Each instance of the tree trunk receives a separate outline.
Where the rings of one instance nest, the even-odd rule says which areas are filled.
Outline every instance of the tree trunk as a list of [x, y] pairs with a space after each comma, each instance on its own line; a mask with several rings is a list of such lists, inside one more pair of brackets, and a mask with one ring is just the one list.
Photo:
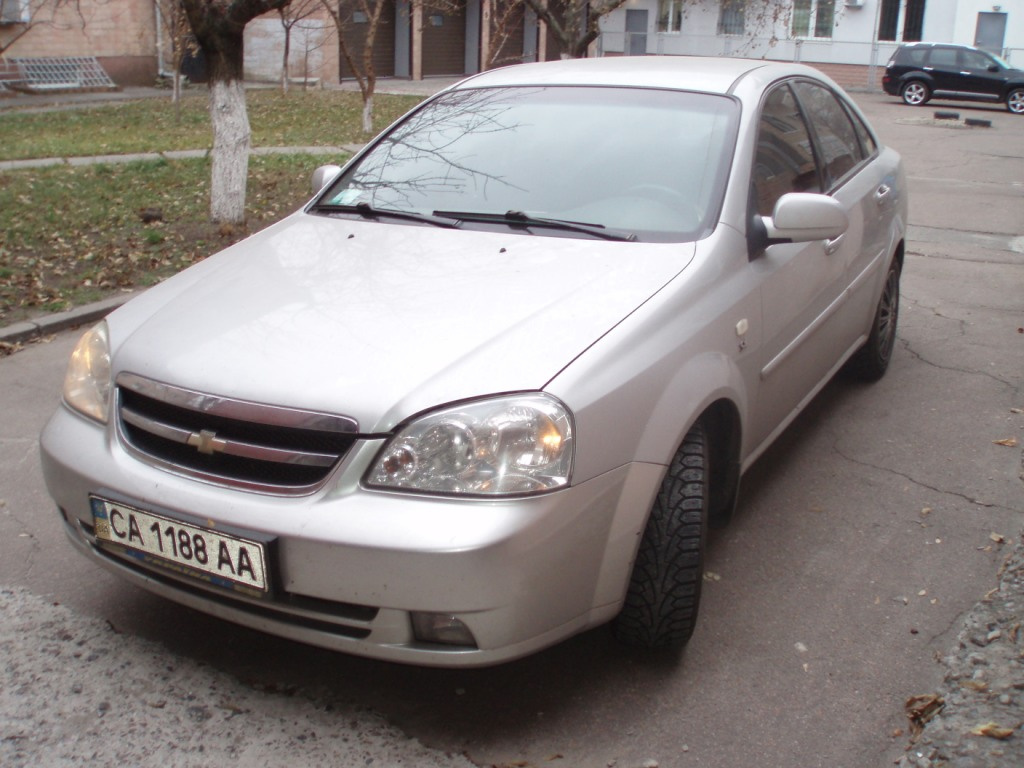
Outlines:
[[212, 156], [211, 187], [211, 217], [215, 222], [242, 224], [245, 220], [246, 186], [250, 145], [250, 129], [247, 114], [243, 81], [239, 79], [229, 80], [213, 80], [210, 84], [210, 110], [214, 136]]
[[372, 133], [373, 129], [373, 101], [374, 97], [372, 91], [363, 95], [364, 101], [362, 115], [362, 128], [364, 133]]
[[289, 64], [291, 33], [291, 26], [285, 24], [284, 31], [284, 47], [282, 69], [282, 90], [283, 94], [287, 95], [289, 90]]

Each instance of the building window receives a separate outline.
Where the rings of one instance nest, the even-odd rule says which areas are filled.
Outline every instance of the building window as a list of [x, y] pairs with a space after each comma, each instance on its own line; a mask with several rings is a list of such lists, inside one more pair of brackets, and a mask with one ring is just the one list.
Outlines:
[[[900, 0], [881, 0], [881, 6], [878, 25], [878, 39], [882, 41], [898, 41], [911, 42], [921, 41], [926, 0], [906, 0], [905, 4]], [[901, 18], [901, 10], [903, 11], [902, 20], [903, 24], [902, 35], [898, 34]]]
[[745, 6], [746, 0], [722, 0], [720, 7], [717, 30], [718, 35], [742, 35], [745, 31]]
[[907, 0], [903, 31], [903, 41], [908, 42], [921, 41], [925, 7], [925, 0]]
[[684, 0], [659, 0], [658, 13], [657, 31], [661, 33], [678, 33], [681, 31], [682, 7]]
[[791, 33], [793, 37], [804, 37], [831, 38], [835, 20], [835, 0], [794, 0], [791, 21]]

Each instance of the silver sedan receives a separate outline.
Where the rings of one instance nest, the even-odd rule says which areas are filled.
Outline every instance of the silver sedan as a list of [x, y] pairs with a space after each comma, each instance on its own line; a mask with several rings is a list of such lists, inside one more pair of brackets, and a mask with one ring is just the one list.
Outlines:
[[41, 436], [44, 475], [70, 539], [83, 554], [146, 590], [235, 622], [307, 643], [376, 658], [435, 666], [488, 665], [520, 657], [604, 622], [626, 643], [648, 647], [685, 645], [697, 622], [707, 527], [728, 521], [743, 473], [841, 367], [867, 380], [882, 377], [893, 353], [908, 206], [901, 162], [836, 85], [809, 67], [748, 60], [641, 57], [526, 64], [471, 77], [417, 107], [344, 166], [317, 169], [314, 199], [298, 213], [147, 291], [85, 334], [70, 360], [62, 403]]

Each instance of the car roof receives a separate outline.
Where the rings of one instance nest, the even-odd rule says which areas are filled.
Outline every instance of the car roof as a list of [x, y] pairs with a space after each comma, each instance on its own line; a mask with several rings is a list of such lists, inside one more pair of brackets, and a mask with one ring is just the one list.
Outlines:
[[766, 83], [790, 75], [802, 75], [824, 80], [820, 72], [804, 65], [770, 62], [748, 59], [680, 56], [638, 56], [576, 59], [514, 65], [475, 75], [455, 85], [454, 89], [530, 85], [575, 85], [662, 88], [725, 94], [732, 93], [740, 80], [752, 75]]
[[939, 42], [916, 41], [901, 44], [901, 48], [924, 47], [933, 47], [938, 46], [956, 48], [963, 48], [975, 50], [982, 50], [973, 46], [955, 43]]

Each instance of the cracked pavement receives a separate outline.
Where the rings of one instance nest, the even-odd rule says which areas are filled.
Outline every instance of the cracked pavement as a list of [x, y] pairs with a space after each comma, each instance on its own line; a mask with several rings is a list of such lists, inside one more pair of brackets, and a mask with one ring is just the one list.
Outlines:
[[[994, 631], [972, 612], [999, 583], [999, 571], [1024, 529], [1024, 295], [1024, 119], [994, 108], [955, 107], [993, 121], [990, 129], [970, 129], [929, 120], [933, 105], [915, 110], [881, 95], [857, 96], [882, 138], [904, 154], [911, 192], [911, 227], [902, 285], [899, 343], [889, 375], [875, 385], [833, 381], [744, 478], [741, 503], [732, 525], [710, 539], [701, 621], [691, 644], [679, 659], [622, 652], [602, 629], [590, 632], [528, 659], [492, 669], [452, 671], [399, 667], [312, 649], [219, 622], [128, 587], [76, 555], [64, 539], [32, 455], [35, 436], [59, 399], [61, 377], [75, 334], [66, 332], [0, 362], [0, 584], [0, 610], [13, 610], [20, 623], [0, 644], [0, 764], [21, 750], [27, 765], [58, 765], [145, 732], [154, 751], [129, 753], [140, 765], [197, 765], [200, 745], [222, 765], [255, 765], [246, 743], [266, 743], [264, 764], [339, 764], [350, 757], [380, 765], [493, 765], [637, 768], [642, 765], [719, 768], [751, 765], [856, 768], [890, 765], [908, 755], [907, 697], [941, 691], [967, 618], [987, 637]], [[88, 677], [66, 655], [40, 654], [41, 649], [61, 648], [63, 626], [104, 654]], [[967, 736], [978, 766], [1010, 766], [989, 736]], [[379, 751], [344, 752], [344, 736], [361, 745], [359, 734], [382, 723]], [[340, 750], [338, 761], [303, 737], [311, 723]], [[259, 717], [221, 716], [225, 691]], [[196, 713], [213, 712], [193, 739]], [[1020, 702], [1009, 694], [1008, 708], [1024, 720]], [[166, 748], [177, 736], [192, 752]], [[52, 749], [73, 737], [76, 751]], [[1007, 611], [1024, 610], [1024, 594]], [[159, 664], [178, 670], [165, 680]]]

